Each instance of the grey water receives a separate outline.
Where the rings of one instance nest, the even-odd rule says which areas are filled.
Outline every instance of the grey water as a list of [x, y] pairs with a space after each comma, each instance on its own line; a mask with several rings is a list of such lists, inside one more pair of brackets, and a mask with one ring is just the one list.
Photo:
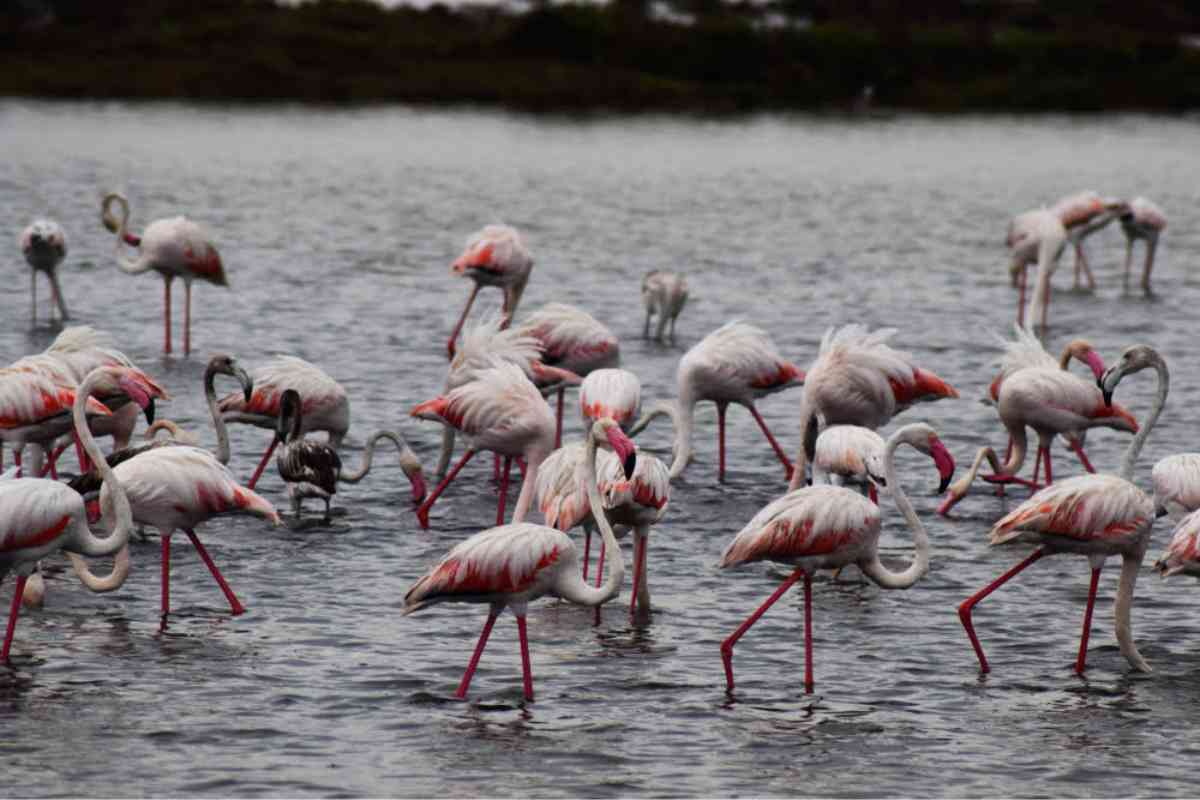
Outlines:
[[[0, 668], [0, 756], [5, 796], [1105, 796], [1194, 794], [1195, 717], [1200, 709], [1200, 608], [1191, 579], [1160, 580], [1149, 567], [1170, 536], [1170, 520], [1160, 520], [1135, 594], [1134, 634], [1154, 672], [1131, 673], [1111, 632], [1116, 565], [1103, 572], [1085, 677], [1072, 672], [1090, 574], [1085, 559], [1064, 555], [1040, 562], [979, 606], [975, 620], [994, 671], [983, 677], [955, 614], [956, 604], [1028, 554], [1026, 547], [989, 548], [988, 527], [1028, 494], [1019, 487], [1000, 498], [980, 483], [947, 519], [935, 515], [937, 473], [924, 457], [901, 455], [903, 482], [932, 538], [931, 572], [908, 592], [819, 575], [813, 595], [815, 693], [804, 693], [802, 592], [793, 589], [738, 643], [735, 693], [726, 693], [718, 646], [788, 573], [768, 564], [718, 571], [721, 549], [758, 509], [785, 490], [783, 471], [747, 412], [730, 411], [728, 480], [717, 482], [715, 411], [700, 410], [695, 458], [649, 541], [653, 614], [630, 619], [627, 587], [601, 614], [546, 599], [533, 604], [529, 622], [536, 702], [523, 701], [516, 629], [510, 614], [500, 619], [465, 702], [452, 696], [486, 615], [483, 606], [446, 604], [402, 618], [406, 588], [457, 541], [494, 523], [496, 494], [489, 459], [476, 459], [436, 505], [430, 531], [418, 528], [404, 478], [386, 452], [365, 482], [340, 490], [329, 526], [220, 517], [197, 531], [248, 610], [235, 618], [185, 537], [174, 537], [171, 619], [160, 629], [158, 538], [134, 544], [130, 581], [115, 595], [90, 595], [53, 559], [45, 608], [21, 614], [10, 665]], [[213, 443], [200, 380], [209, 353], [232, 352], [250, 369], [275, 353], [294, 353], [323, 367], [349, 390], [353, 416], [344, 459], [356, 465], [366, 436], [380, 427], [401, 430], [431, 469], [440, 431], [406, 413], [443, 387], [446, 338], [470, 287], [447, 269], [472, 231], [497, 220], [520, 227], [537, 260], [521, 311], [559, 300], [586, 308], [621, 337], [622, 365], [641, 376], [645, 401], [672, 397], [681, 353], [724, 322], [740, 318], [765, 328], [786, 356], [807, 367], [827, 327], [852, 322], [897, 328], [892, 342], [960, 389], [961, 399], [920, 406], [892, 422], [929, 421], [965, 469], [978, 446], [1005, 442], [993, 410], [980, 403], [1016, 309], [1002, 244], [1010, 215], [1080, 189], [1151, 198], [1169, 214], [1149, 297], [1121, 289], [1124, 240], [1115, 225], [1086, 243], [1099, 285], [1094, 293], [1072, 291], [1070, 252], [1056, 273], [1048, 347], [1087, 336], [1111, 362], [1127, 344], [1151, 343], [1166, 356], [1172, 375], [1169, 404], [1138, 465], [1137, 482], [1148, 489], [1151, 464], [1170, 453], [1197, 449], [1195, 319], [1200, 232], [1196, 118], [1148, 116], [527, 116], [499, 111], [6, 101], [0, 104], [0, 215], [9, 229], [0, 282], [0, 356], [6, 363], [52, 342], [43, 283], [39, 326], [29, 325], [29, 276], [14, 238], [36, 216], [57, 218], [70, 240], [60, 279], [75, 322], [101, 328], [175, 396], [158, 410]], [[192, 357], [162, 356], [162, 282], [119, 273], [98, 213], [101, 194], [113, 188], [131, 198], [133, 227], [181, 213], [208, 226], [225, 262], [231, 288], [195, 284]], [[646, 270], [682, 270], [693, 288], [673, 345], [642, 341], [639, 283]], [[798, 446], [800, 388], [761, 401], [761, 412], [789, 452]], [[898, 567], [911, 557], [912, 536], [885, 494], [884, 560]], [[271, 434], [243, 426], [233, 428], [233, 471], [247, 477]], [[1115, 472], [1129, 435], [1101, 428], [1087, 437], [1093, 464]], [[1155, 388], [1151, 371], [1126, 379], [1116, 398], [1144, 418]], [[283, 511], [289, 503], [273, 466], [259, 487]], [[639, 442], [667, 458], [669, 432], [653, 427]], [[1070, 452], [1055, 446], [1056, 475], [1081, 471]], [[180, 345], [182, 287], [175, 287], [175, 344]], [[575, 405], [568, 403], [567, 435], [582, 431]]]

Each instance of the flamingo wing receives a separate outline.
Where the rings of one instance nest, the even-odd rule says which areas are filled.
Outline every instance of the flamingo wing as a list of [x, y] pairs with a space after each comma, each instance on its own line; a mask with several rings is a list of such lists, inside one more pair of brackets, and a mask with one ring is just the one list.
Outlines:
[[990, 544], [997, 545], [1020, 538], [1024, 534], [1031, 533], [1085, 543], [1109, 543], [1115, 545], [1128, 541], [1154, 519], [1153, 503], [1143, 492], [1131, 483], [1116, 476], [1100, 474], [1088, 474], [1065, 479], [1040, 490], [996, 523], [990, 532]]

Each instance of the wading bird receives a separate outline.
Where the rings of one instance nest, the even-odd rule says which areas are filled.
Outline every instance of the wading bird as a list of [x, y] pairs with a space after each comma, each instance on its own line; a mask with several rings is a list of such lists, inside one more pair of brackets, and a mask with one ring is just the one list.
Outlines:
[[507, 327], [512, 319], [528, 281], [533, 264], [533, 258], [516, 229], [506, 225], [489, 225], [469, 237], [464, 251], [452, 264], [450, 273], [468, 278], [475, 282], [462, 313], [452, 332], [448, 342], [449, 359], [454, 359], [456, 352], [456, 340], [479, 290], [483, 286], [497, 286], [503, 291], [503, 300], [501, 327]]
[[662, 343], [668, 322], [670, 326], [669, 338], [674, 343], [676, 320], [688, 300], [688, 285], [685, 277], [673, 272], [662, 270], [654, 270], [646, 274], [643, 278], [641, 289], [642, 298], [646, 313], [643, 334], [643, 338], [650, 338], [651, 317], [658, 316], [654, 339]]
[[1159, 236], [1167, 224], [1165, 213], [1151, 201], [1143, 197], [1137, 197], [1124, 208], [1120, 217], [1120, 223], [1127, 240], [1124, 280], [1124, 288], [1128, 290], [1135, 241], [1142, 238], [1146, 243], [1146, 253], [1141, 284], [1143, 291], [1148, 294], [1151, 292], [1150, 277]]
[[34, 221], [22, 231], [18, 240], [25, 258], [31, 269], [31, 323], [35, 325], [37, 320], [37, 272], [45, 272], [50, 285], [52, 302], [51, 321], [53, 321], [53, 310], [57, 309], [61, 321], [70, 319], [57, 275], [57, 269], [65, 257], [67, 250], [65, 234], [58, 222], [46, 219], [39, 219]]
[[457, 545], [436, 565], [414, 583], [405, 596], [403, 614], [407, 615], [438, 602], [457, 601], [489, 604], [489, 614], [472, 657], [455, 695], [464, 698], [497, 616], [507, 607], [512, 609], [517, 621], [522, 661], [525, 700], [532, 701], [534, 697], [526, 631], [526, 611], [529, 601], [548, 595], [586, 606], [598, 606], [618, 595], [624, 572], [623, 560], [612, 529], [604, 515], [595, 472], [596, 447], [602, 440], [611, 446], [626, 476], [633, 474], [636, 456], [633, 444], [612, 420], [600, 420], [592, 425], [586, 440], [586, 467], [589, 504], [607, 548], [614, 553], [607, 583], [598, 589], [589, 587], [580, 574], [576, 546], [564, 532], [532, 523], [516, 523], [490, 528]]

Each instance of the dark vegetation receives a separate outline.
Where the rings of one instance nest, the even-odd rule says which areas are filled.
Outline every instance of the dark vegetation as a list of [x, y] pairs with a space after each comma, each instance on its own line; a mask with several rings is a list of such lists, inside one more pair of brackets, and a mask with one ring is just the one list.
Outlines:
[[923, 3], [900, 0], [767, 0], [733, 3], [711, 0], [616, 0], [606, 5], [534, 5], [525, 12], [479, 7], [384, 8], [369, 2], [330, 0], [286, 6], [260, 0], [11, 0], [0, 13], [0, 95], [82, 98], [167, 98], [362, 102], [491, 103], [534, 109], [591, 108], [734, 110], [760, 108], [834, 108], [866, 105], [933, 110], [1078, 110], [1133, 109], [1183, 110], [1200, 108], [1200, 3], [1144, 0], [1136, 4], [1093, 0], [945, 0]]

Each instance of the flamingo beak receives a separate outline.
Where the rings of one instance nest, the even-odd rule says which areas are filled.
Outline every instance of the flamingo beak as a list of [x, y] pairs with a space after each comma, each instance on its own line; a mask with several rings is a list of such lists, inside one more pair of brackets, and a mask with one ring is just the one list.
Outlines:
[[1086, 356], [1086, 362], [1092, 370], [1095, 376], [1098, 381], [1102, 379], [1106, 369], [1102, 357], [1094, 351], [1089, 350]]
[[1113, 393], [1121, 380], [1122, 374], [1118, 366], [1114, 366], [1106, 370], [1101, 377], [1097, 380], [1097, 384], [1101, 391], [1106, 406], [1111, 406]]
[[243, 389], [244, 399], [247, 405], [251, 402], [253, 391], [253, 381], [247, 372], [240, 367], [234, 366], [234, 374], [241, 384]]
[[413, 503], [419, 505], [425, 499], [427, 492], [427, 488], [421, 472], [418, 471], [409, 476], [411, 483]]
[[143, 408], [143, 412], [148, 425], [152, 425], [154, 423], [156, 407], [155, 406], [155, 401], [153, 397], [151, 397]]
[[636, 465], [636, 447], [630, 438], [614, 423], [606, 429], [605, 434], [614, 452], [621, 461], [626, 480], [632, 478]]
[[932, 439], [930, 453], [939, 472], [940, 482], [937, 492], [940, 495], [945, 492], [951, 481], [955, 470], [955, 463], [952, 456], [939, 439]]

